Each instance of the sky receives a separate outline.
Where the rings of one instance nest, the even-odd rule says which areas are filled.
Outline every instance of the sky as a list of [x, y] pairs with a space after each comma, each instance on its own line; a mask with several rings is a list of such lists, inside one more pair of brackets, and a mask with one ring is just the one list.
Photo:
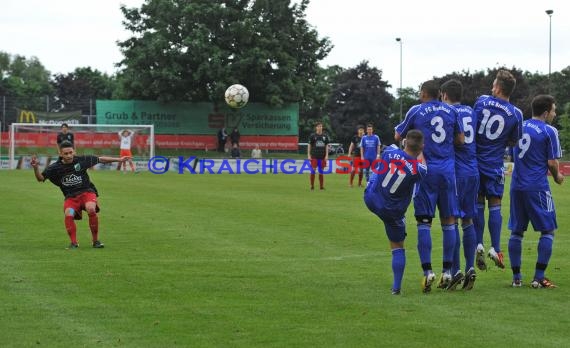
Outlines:
[[[305, 16], [320, 37], [328, 37], [334, 46], [328, 57], [320, 63], [324, 66], [335, 65], [351, 68], [366, 60], [370, 66], [383, 70], [383, 78], [392, 85], [392, 93], [400, 84], [400, 45], [394, 38], [402, 38], [402, 86], [417, 88], [423, 81], [452, 72], [465, 70], [476, 71], [499, 66], [515, 67], [532, 72], [548, 73], [549, 51], [549, 18], [545, 11], [552, 8], [552, 73], [570, 65], [570, 1], [558, 0], [528, 1], [495, 0], [459, 1], [442, 0], [434, 2], [410, 0], [390, 1], [368, 0], [311, 0]], [[115, 42], [127, 39], [131, 35], [122, 25], [123, 17], [119, 9], [120, 4], [138, 8], [145, 0], [3, 0], [0, 12], [0, 51], [31, 57], [35, 55], [51, 74], [72, 72], [77, 67], [90, 67], [109, 74], [117, 72], [115, 64], [123, 58]]]

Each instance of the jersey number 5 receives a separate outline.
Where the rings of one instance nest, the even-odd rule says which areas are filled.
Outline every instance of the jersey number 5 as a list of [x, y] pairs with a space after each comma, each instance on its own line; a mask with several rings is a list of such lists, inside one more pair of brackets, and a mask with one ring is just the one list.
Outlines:
[[470, 117], [465, 117], [462, 119], [465, 138], [465, 142], [466, 144], [470, 144], [473, 142], [474, 138], [474, 130], [472, 124], [472, 118]]

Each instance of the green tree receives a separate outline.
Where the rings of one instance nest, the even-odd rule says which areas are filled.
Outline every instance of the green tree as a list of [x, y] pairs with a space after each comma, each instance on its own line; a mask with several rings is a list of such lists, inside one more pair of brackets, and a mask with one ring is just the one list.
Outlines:
[[419, 103], [419, 91], [410, 87], [402, 88], [402, 89], [398, 94], [398, 98], [393, 101], [392, 108], [393, 112], [392, 115], [394, 126], [400, 122], [400, 97], [402, 100], [402, 114], [401, 119], [404, 119], [408, 110], [413, 106]]
[[555, 97], [557, 104], [561, 106], [565, 105], [570, 102], [570, 65], [559, 72], [553, 72], [551, 75], [552, 87], [551, 94]]
[[330, 119], [326, 114], [326, 104], [333, 89], [336, 78], [344, 69], [336, 65], [325, 68], [319, 67], [316, 78], [307, 87], [307, 91], [301, 103], [299, 119], [299, 138], [304, 142], [315, 129], [315, 125], [318, 121], [323, 122], [324, 128], [330, 136], [336, 136], [331, 126]]
[[11, 55], [4, 52], [0, 52], [0, 94], [16, 98], [19, 100], [18, 107], [34, 109], [43, 109], [45, 101], [39, 98], [48, 95], [52, 93], [52, 87], [50, 83], [50, 72], [48, 72], [36, 57], [28, 58], [18, 55]]
[[533, 96], [530, 96], [531, 90], [529, 83], [527, 79], [528, 74], [515, 67], [510, 68], [504, 67], [497, 67], [483, 71], [477, 71], [473, 73], [469, 71], [455, 72], [446, 75], [442, 77], [435, 77], [433, 78], [441, 84], [448, 80], [453, 78], [458, 80], [462, 83], [464, 91], [462, 103], [468, 105], [472, 106], [480, 95], [490, 95], [493, 83], [497, 73], [500, 69], [504, 69], [510, 71], [516, 79], [516, 87], [510, 99], [511, 103], [519, 108], [527, 118], [531, 116], [530, 102]]
[[72, 72], [67, 74], [58, 74], [54, 75], [52, 83], [55, 92], [54, 101], [54, 109], [81, 109], [84, 115], [92, 112], [93, 100], [98, 99], [112, 99], [115, 88], [115, 79], [97, 70], [94, 70], [89, 67], [77, 68]]
[[338, 141], [347, 144], [359, 125], [373, 124], [377, 133], [384, 142], [392, 144], [393, 132], [392, 122], [389, 117], [394, 100], [393, 96], [387, 92], [387, 88], [391, 87], [387, 82], [382, 80], [382, 71], [374, 67], [370, 67], [366, 60], [355, 67], [343, 71], [337, 76], [332, 93], [327, 103], [327, 110], [330, 120]]
[[327, 38], [321, 39], [304, 17], [309, 1], [303, 0], [291, 6], [291, 0], [191, 0], [147, 0], [140, 9], [121, 6], [126, 29], [132, 32], [133, 36], [119, 44], [125, 58], [119, 63], [123, 68], [120, 78], [122, 83], [121, 92], [123, 97], [167, 101], [177, 100], [222, 102], [224, 89], [232, 83], [241, 83], [249, 89], [251, 101], [267, 103], [276, 106], [289, 102], [296, 102], [312, 99], [308, 95], [319, 71], [317, 62], [326, 57], [332, 46]]
[[563, 150], [565, 157], [568, 157], [570, 154], [570, 102], [566, 103], [564, 107], [560, 106], [557, 109], [559, 110], [557, 111], [558, 117], [557, 117], [559, 128], [559, 137], [561, 142], [561, 146]]

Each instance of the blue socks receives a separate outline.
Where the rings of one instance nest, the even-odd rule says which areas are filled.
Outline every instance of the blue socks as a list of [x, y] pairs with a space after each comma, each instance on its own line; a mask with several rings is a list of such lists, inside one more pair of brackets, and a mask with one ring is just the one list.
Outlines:
[[488, 226], [491, 238], [491, 243], [493, 247], [497, 253], [501, 251], [500, 246], [500, 238], [502, 226], [502, 221], [501, 208], [500, 204], [495, 206], [489, 206], [489, 217]]
[[[548, 265], [552, 253], [553, 239], [553, 235], [549, 233], [543, 233], [540, 238], [537, 249], [538, 255], [535, 270], [534, 279], [541, 280], [545, 278], [545, 271]], [[522, 241], [523, 237], [520, 233], [516, 234], [513, 232], [510, 237], [508, 246], [511, 265], [513, 272], [513, 279], [521, 279], [522, 248]]]
[[509, 260], [510, 258], [511, 267], [513, 271], [513, 279], [521, 280], [521, 273], [520, 269], [522, 261], [522, 236], [518, 234], [512, 233], [509, 240], [508, 244]]
[[459, 228], [457, 222], [455, 225], [455, 238], [456, 238], [453, 256], [453, 261], [452, 270], [451, 268], [452, 275], [456, 274], [460, 269], [460, 255], [461, 239], [459, 233]]
[[466, 225], [462, 225], [463, 233], [463, 245], [465, 261], [466, 263], [465, 268], [466, 272], [472, 267], [474, 267], [474, 263], [477, 244], [476, 231], [473, 223]]
[[405, 249], [392, 249], [392, 263], [393, 277], [394, 275], [392, 290], [400, 290], [401, 286], [406, 262]]
[[550, 259], [552, 252], [553, 238], [553, 234], [542, 234], [539, 240], [538, 247], [537, 246], [538, 255], [535, 272], [534, 279], [542, 280], [545, 276], [545, 271]]
[[475, 219], [474, 220], [475, 229], [476, 233], [476, 240], [477, 244], [482, 244], [483, 246], [483, 239], [485, 220], [485, 203], [477, 203], [477, 215]]
[[456, 224], [452, 224], [450, 225], [442, 225], [443, 239], [443, 272], [450, 271], [454, 258], [454, 254], [456, 242]]
[[[417, 247], [421, 264], [423, 265], [430, 264], [431, 266], [431, 253], [432, 249], [431, 230], [431, 226], [428, 224], [418, 224], [418, 242]], [[428, 270], [424, 269], [424, 274], [425, 276]]]

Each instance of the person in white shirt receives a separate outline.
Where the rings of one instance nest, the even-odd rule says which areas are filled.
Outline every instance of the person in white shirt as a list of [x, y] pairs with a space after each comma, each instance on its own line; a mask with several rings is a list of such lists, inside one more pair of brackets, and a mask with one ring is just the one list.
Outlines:
[[259, 147], [259, 145], [256, 145], [255, 149], [252, 150], [251, 157], [257, 159], [261, 159], [262, 157], [262, 153]]
[[[136, 171], [132, 160], [132, 156], [131, 147], [133, 138], [135, 133], [131, 130], [125, 129], [118, 133], [120, 140], [120, 156], [124, 157], [128, 157], [127, 161], [129, 164], [132, 172], [135, 173]], [[119, 172], [123, 167], [125, 173], [127, 169], [126, 162], [119, 162], [117, 169]]]

